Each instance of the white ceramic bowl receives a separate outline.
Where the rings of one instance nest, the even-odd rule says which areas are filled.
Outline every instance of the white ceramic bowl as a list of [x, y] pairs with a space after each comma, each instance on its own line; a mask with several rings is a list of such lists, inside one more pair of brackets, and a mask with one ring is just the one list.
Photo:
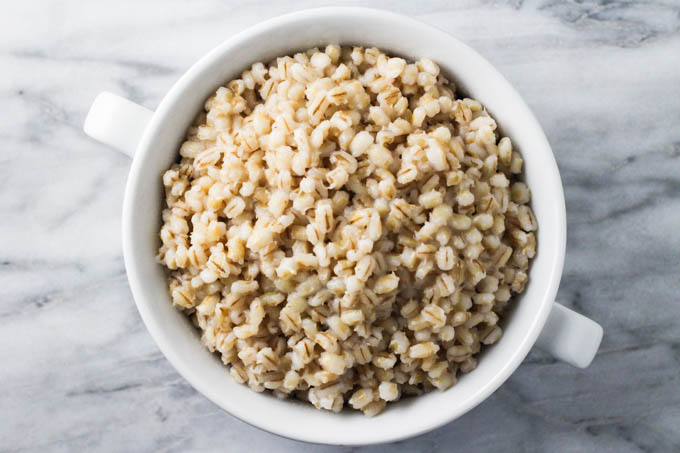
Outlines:
[[[560, 177], [549, 143], [535, 117], [513, 88], [487, 61], [467, 46], [440, 30], [403, 16], [384, 11], [359, 8], [323, 8], [294, 13], [259, 24], [227, 40], [193, 65], [165, 96], [155, 113], [105, 92], [95, 100], [84, 129], [95, 138], [134, 156], [124, 198], [123, 217], [123, 244], [126, 269], [136, 304], [147, 328], [166, 357], [195, 388], [226, 411], [252, 425], [286, 437], [312, 442], [352, 445], [394, 441], [423, 433], [457, 418], [484, 400], [509, 377], [534, 345], [548, 319], [548, 323], [539, 343], [558, 357], [578, 366], [588, 366], [597, 350], [603, 332], [597, 324], [553, 302], [562, 272], [566, 239], [565, 205]], [[235, 77], [253, 63], [330, 43], [376, 46], [386, 52], [413, 60], [424, 56], [433, 59], [464, 93], [482, 102], [524, 157], [526, 181], [532, 190], [532, 204], [538, 223], [538, 253], [531, 267], [529, 285], [505, 321], [503, 338], [485, 352], [476, 370], [461, 377], [457, 385], [444, 392], [435, 392], [391, 404], [378, 417], [368, 418], [354, 410], [338, 414], [317, 410], [308, 404], [257, 393], [232, 381], [226, 367], [200, 343], [197, 331], [170, 302], [164, 270], [155, 260], [163, 199], [162, 174], [178, 157], [178, 148], [190, 123], [216, 88]]]

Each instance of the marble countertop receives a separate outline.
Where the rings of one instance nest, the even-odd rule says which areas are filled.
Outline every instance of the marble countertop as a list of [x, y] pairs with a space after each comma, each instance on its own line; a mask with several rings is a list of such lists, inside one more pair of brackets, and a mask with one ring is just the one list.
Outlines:
[[[120, 226], [123, 189], [130, 162], [128, 158], [85, 137], [81, 126], [90, 103], [101, 89], [116, 92], [153, 109], [171, 84], [201, 55], [231, 35], [263, 19], [299, 9], [329, 3], [325, 1], [77, 1], [40, 1], [6, 2], [0, 23], [0, 294], [0, 451], [350, 451], [286, 440], [247, 425], [225, 413], [191, 388], [165, 360], [144, 328], [130, 295], [121, 254]], [[606, 333], [599, 354], [587, 370], [572, 368], [534, 349], [515, 374], [492, 396], [461, 419], [430, 433], [398, 444], [360, 448], [356, 451], [431, 451], [680, 452], [680, 4], [676, 1], [617, 2], [534, 0], [433, 2], [382, 1], [372, 4], [410, 15], [450, 32], [478, 50], [503, 72], [535, 112], [552, 144], [565, 183], [568, 217], [568, 248], [559, 301], [602, 323]]]

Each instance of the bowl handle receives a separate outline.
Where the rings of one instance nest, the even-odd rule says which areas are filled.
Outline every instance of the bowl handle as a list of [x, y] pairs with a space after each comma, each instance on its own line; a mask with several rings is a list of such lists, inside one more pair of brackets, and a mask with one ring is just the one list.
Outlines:
[[84, 132], [91, 137], [120, 151], [132, 157], [147, 126], [153, 114], [153, 111], [114, 94], [107, 92], [102, 92], [96, 97], [89, 111], [84, 124]]
[[603, 335], [603, 329], [598, 323], [558, 303], [554, 303], [546, 323], [536, 343], [538, 347], [548, 352], [558, 359], [580, 368], [585, 368], [589, 366], [598, 351]]

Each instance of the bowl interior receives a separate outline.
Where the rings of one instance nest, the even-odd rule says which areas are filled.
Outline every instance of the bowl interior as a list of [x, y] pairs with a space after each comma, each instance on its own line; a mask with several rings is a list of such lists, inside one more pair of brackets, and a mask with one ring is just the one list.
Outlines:
[[[281, 435], [307, 441], [337, 444], [362, 444], [401, 439], [430, 430], [466, 412], [495, 390], [516, 368], [533, 344], [546, 318], [559, 283], [565, 246], [564, 201], [558, 171], [548, 143], [538, 123], [515, 91], [485, 60], [469, 48], [443, 32], [405, 17], [383, 11], [354, 8], [326, 8], [295, 13], [261, 24], [234, 37], [203, 58], [184, 75], [161, 103], [135, 156], [126, 191], [123, 221], [124, 251], [129, 280], [139, 310], [150, 332], [168, 359], [193, 386], [227, 411], [249, 423]], [[161, 175], [177, 158], [177, 151], [187, 129], [207, 98], [219, 86], [237, 76], [251, 64], [328, 43], [370, 46], [413, 60], [422, 57], [433, 58], [464, 93], [482, 102], [524, 156], [526, 181], [532, 190], [532, 202], [539, 226], [537, 239], [538, 253], [531, 267], [530, 283], [505, 322], [504, 335], [498, 343], [486, 351], [477, 369], [461, 378], [456, 386], [444, 392], [436, 392], [391, 404], [379, 417], [367, 418], [353, 410], [337, 414], [316, 410], [310, 405], [256, 393], [232, 381], [225, 366], [199, 342], [196, 330], [170, 302], [164, 271], [155, 261], [163, 200]]]

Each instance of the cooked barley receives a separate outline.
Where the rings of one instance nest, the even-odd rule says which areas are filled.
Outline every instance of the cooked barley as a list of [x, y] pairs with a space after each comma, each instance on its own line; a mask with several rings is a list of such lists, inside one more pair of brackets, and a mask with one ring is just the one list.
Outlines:
[[457, 97], [435, 62], [424, 58], [414, 63], [387, 56], [375, 48], [328, 46], [254, 65], [214, 93], [179, 149], [180, 160], [163, 174], [166, 199], [158, 260], [168, 268], [171, 301], [194, 320], [208, 349], [219, 353], [234, 379], [258, 391], [271, 390], [278, 396], [295, 395], [320, 408], [337, 412], [347, 404], [371, 417], [382, 411], [387, 402], [433, 389], [445, 390], [455, 384], [458, 374], [474, 370], [481, 347], [500, 341], [502, 312], [513, 294], [522, 292], [527, 283], [529, 261], [536, 255], [536, 219], [529, 205], [529, 187], [518, 179], [524, 162], [508, 137], [499, 137], [496, 122], [476, 100]]

